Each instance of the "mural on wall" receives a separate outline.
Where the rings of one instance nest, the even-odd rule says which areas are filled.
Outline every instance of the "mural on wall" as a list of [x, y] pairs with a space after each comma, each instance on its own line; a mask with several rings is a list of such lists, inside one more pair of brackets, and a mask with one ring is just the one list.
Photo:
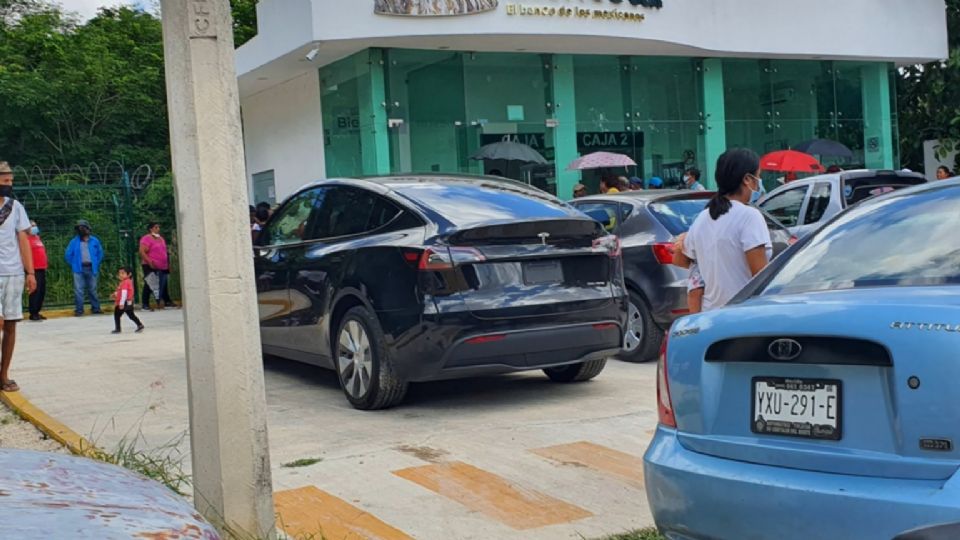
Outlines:
[[426, 16], [447, 16], [473, 14], [492, 10], [497, 8], [499, 0], [374, 0], [374, 13], [391, 15]]

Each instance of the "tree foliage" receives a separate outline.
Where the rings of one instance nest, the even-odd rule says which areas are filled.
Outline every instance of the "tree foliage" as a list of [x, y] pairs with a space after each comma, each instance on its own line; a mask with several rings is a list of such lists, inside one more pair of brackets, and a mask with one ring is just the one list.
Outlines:
[[960, 149], [960, 0], [946, 0], [948, 31], [949, 57], [944, 61], [902, 68], [898, 83], [899, 125], [901, 148], [901, 160], [903, 165], [914, 170], [924, 170], [923, 142], [927, 140], [939, 140], [943, 143], [940, 150], [943, 155], [951, 150]]
[[233, 18], [234, 43], [236, 47], [239, 47], [254, 37], [257, 33], [257, 28], [256, 5], [258, 0], [230, 0]]
[[[50, 0], [0, 0], [0, 105], [0, 159], [22, 166], [41, 166], [103, 163], [114, 160], [134, 166], [145, 163], [155, 166], [167, 166], [170, 159], [166, 108], [161, 21], [154, 15], [131, 7], [102, 8], [94, 18], [82, 24]], [[243, 43], [256, 33], [256, 0], [232, 0], [236, 43]]]
[[5, 103], [4, 114], [0, 116], [0, 151], [6, 160], [23, 165], [64, 165], [115, 160], [127, 163], [166, 164], [168, 160], [161, 23], [152, 15], [127, 7], [101, 9], [97, 16], [81, 25], [55, 5], [39, 0], [0, 0], [0, 103]]

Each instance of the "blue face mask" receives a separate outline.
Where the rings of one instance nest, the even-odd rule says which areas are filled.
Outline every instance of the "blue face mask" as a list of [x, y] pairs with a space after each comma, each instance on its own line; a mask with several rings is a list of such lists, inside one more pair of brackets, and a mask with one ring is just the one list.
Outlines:
[[752, 205], [757, 203], [762, 196], [762, 192], [760, 191], [752, 191], [751, 195], [750, 204]]
[[39, 234], [40, 230], [39, 227], [35, 226], [33, 226], [30, 230], [31, 234], [35, 236]]

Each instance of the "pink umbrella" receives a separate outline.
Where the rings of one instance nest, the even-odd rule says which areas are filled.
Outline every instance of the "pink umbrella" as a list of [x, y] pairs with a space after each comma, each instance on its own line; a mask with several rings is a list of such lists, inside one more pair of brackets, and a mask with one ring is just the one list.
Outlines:
[[570, 171], [577, 170], [581, 170], [635, 166], [636, 162], [626, 155], [607, 152], [596, 152], [581, 157], [571, 163], [566, 170]]

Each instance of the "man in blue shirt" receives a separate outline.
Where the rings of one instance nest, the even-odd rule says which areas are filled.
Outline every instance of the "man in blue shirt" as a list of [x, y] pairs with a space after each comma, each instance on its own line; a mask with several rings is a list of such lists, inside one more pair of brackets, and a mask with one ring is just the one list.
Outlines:
[[97, 283], [100, 266], [104, 257], [102, 245], [98, 238], [92, 235], [90, 224], [85, 220], [79, 220], [75, 228], [76, 235], [69, 244], [66, 250], [65, 259], [70, 266], [74, 275], [75, 315], [81, 317], [84, 313], [84, 297], [88, 295], [93, 314], [101, 314], [102, 312], [97, 293]]

